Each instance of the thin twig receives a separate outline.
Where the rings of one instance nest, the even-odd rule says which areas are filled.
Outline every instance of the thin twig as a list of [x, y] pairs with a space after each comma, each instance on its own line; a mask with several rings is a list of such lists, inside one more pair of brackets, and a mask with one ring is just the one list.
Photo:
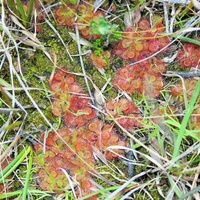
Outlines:
[[0, 155], [0, 161], [4, 159], [3, 158], [7, 156], [9, 152], [12, 148], [13, 147], [15, 146], [20, 138], [20, 135], [17, 135], [12, 142], [3, 153], [4, 154]]
[[200, 71], [196, 70], [193, 70], [188, 72], [180, 71], [167, 71], [166, 74], [173, 74], [178, 75], [185, 78], [192, 77], [199, 77], [200, 75]]

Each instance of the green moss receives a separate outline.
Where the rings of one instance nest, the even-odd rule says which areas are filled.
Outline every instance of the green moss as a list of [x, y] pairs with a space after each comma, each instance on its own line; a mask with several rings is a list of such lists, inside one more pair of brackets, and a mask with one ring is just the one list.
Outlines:
[[[128, 174], [124, 174], [124, 176], [115, 169], [119, 168], [118, 169], [123, 173], [127, 172], [127, 167], [122, 161], [118, 160], [113, 160], [111, 161], [110, 161], [116, 168], [113, 168], [111, 164], [110, 167], [109, 167], [101, 162], [96, 162], [95, 165], [97, 166], [99, 174], [101, 174], [103, 177], [112, 182], [119, 183], [119, 184], [122, 182], [118, 182], [115, 177], [116, 177], [122, 180], [126, 179], [127, 175]], [[101, 186], [105, 188], [111, 186], [108, 183], [100, 178], [94, 178], [97, 183], [101, 185]], [[112, 168], [113, 170], [110, 169]]]

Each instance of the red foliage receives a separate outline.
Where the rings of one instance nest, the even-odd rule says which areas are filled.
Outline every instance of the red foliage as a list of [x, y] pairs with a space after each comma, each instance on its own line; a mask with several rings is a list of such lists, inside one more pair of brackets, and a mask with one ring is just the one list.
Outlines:
[[[96, 20], [97, 20], [99, 16], [104, 16], [104, 12], [97, 10], [98, 11], [94, 12], [94, 6], [93, 8], [92, 4], [83, 4], [79, 3], [77, 9], [75, 5], [64, 3], [66, 4], [62, 5], [55, 10], [54, 12], [54, 16], [57, 21], [60, 25], [65, 25], [69, 27], [75, 27], [76, 24], [81, 33], [84, 38], [91, 39], [96, 39], [100, 37], [102, 35], [95, 34], [91, 34], [91, 28], [88, 26], [91, 20], [95, 21]], [[76, 18], [77, 14], [78, 16], [76, 20]], [[77, 12], [78, 10], [78, 14]]]
[[83, 97], [81, 97], [77, 95], [72, 95], [69, 101], [70, 106], [69, 107], [67, 111], [65, 112], [64, 119], [67, 126], [71, 127], [76, 126], [80, 126], [78, 127], [85, 125], [88, 121], [89, 120], [94, 119], [92, 118], [96, 117], [96, 113], [94, 109], [92, 109], [89, 105], [89, 98], [85, 96]]
[[[58, 188], [67, 187], [68, 183], [66, 176], [60, 169], [61, 168], [65, 170], [69, 170], [75, 176], [82, 168], [85, 169], [85, 173], [89, 170], [93, 169], [94, 165], [89, 163], [93, 163], [94, 161], [91, 145], [86, 142], [86, 140], [83, 140], [76, 130], [70, 130], [66, 127], [63, 128], [56, 131], [58, 132], [51, 131], [47, 136], [46, 141], [46, 152], [42, 158], [43, 159], [42, 163], [44, 163], [41, 169], [38, 173], [39, 178], [42, 180], [39, 184], [42, 189], [49, 190], [54, 190], [57, 194], [62, 191], [58, 192]], [[38, 153], [38, 143], [34, 146]], [[42, 142], [44, 139], [44, 133], [41, 138]], [[86, 177], [84, 176], [89, 174], [83, 174], [83, 179]], [[40, 164], [41, 160], [38, 160], [39, 165]], [[41, 151], [39, 155], [43, 155]], [[58, 185], [57, 180], [59, 183]], [[76, 137], [76, 139], [73, 138]]]
[[[166, 46], [170, 41], [168, 37], [160, 37], [159, 34], [160, 33], [164, 31], [162, 27], [164, 27], [161, 20], [156, 24], [155, 25], [153, 29], [150, 29], [150, 23], [148, 19], [144, 18], [143, 18], [138, 22], [138, 26], [135, 26], [129, 27], [124, 31], [123, 38], [116, 43], [114, 47], [114, 54], [115, 54], [122, 57], [123, 59], [128, 60], [133, 60], [137, 61], [149, 56], [150, 55], [160, 50]], [[166, 51], [166, 49], [165, 48], [162, 52]]]
[[104, 12], [97, 10], [98, 11], [94, 12], [94, 7], [90, 4], [80, 4], [78, 7], [79, 14], [78, 12], [78, 14], [79, 16], [77, 20], [78, 27], [83, 37], [87, 39], [96, 39], [100, 37], [101, 37], [101, 35], [95, 34], [91, 34], [91, 29], [88, 25], [92, 20], [96, 22], [99, 16], [104, 16]]
[[[115, 153], [106, 151], [106, 148], [111, 145], [117, 145], [126, 146], [127, 144], [125, 140], [121, 140], [112, 126], [107, 124], [105, 126], [102, 121], [96, 118], [96, 111], [90, 107], [90, 100], [88, 96], [83, 93], [81, 86], [77, 83], [74, 75], [69, 74], [67, 69], [63, 67], [54, 74], [50, 81], [50, 87], [53, 92], [53, 106], [52, 111], [55, 116], [58, 116], [64, 113], [64, 119], [66, 126], [60, 129], [56, 132], [52, 131], [41, 135], [41, 143], [45, 143], [46, 151], [43, 155], [43, 149], [41, 144], [35, 143], [35, 149], [38, 155], [38, 163], [42, 168], [40, 169], [38, 174], [39, 178], [39, 186], [45, 190], [51, 190], [57, 193], [61, 193], [63, 188], [64, 188], [69, 184], [65, 174], [61, 169], [65, 170], [77, 180], [81, 184], [82, 194], [87, 194], [92, 192], [91, 188], [95, 189], [95, 186], [90, 182], [91, 176], [88, 171], [95, 170], [94, 159], [93, 154], [92, 145], [98, 147], [105, 155], [107, 159], [111, 159], [119, 157]], [[127, 113], [132, 109], [123, 105], [122, 110]], [[115, 150], [118, 154], [123, 155], [125, 151], [119, 150]], [[97, 199], [97, 195], [93, 195], [90, 199]], [[78, 190], [76, 194], [79, 194]]]
[[53, 97], [54, 98], [52, 112], [55, 116], [60, 116], [63, 112], [64, 114], [64, 120], [67, 126], [71, 127], [78, 126], [82, 126], [86, 124], [88, 120], [90, 120], [96, 117], [96, 113], [94, 109], [92, 109], [89, 105], [89, 97], [85, 94], [84, 94], [80, 84], [77, 83], [74, 75], [68, 73], [67, 68], [63, 67], [57, 71], [51, 79], [50, 82], [50, 87], [53, 92], [54, 92]]
[[[124, 98], [121, 99], [117, 101], [113, 100], [109, 100], [106, 104], [106, 107], [109, 111], [123, 127], [127, 130], [131, 130], [136, 126], [141, 126], [141, 123], [138, 121], [141, 121], [142, 117], [140, 115], [137, 107], [133, 101], [130, 101]], [[103, 134], [102, 137], [103, 139]]]
[[[116, 132], [116, 131], [113, 127], [113, 126], [109, 124], [106, 124], [102, 127], [101, 132], [97, 133], [97, 140], [95, 142], [95, 146], [102, 151], [106, 153], [105, 154], [106, 159], [110, 160], [118, 157], [116, 154], [109, 151], [106, 151], [107, 147], [115, 145], [114, 146], [118, 145], [121, 146], [127, 146], [127, 142], [124, 140], [120, 139], [120, 138]], [[118, 152], [118, 154], [123, 155], [124, 155], [124, 151], [120, 150], [114, 150], [114, 152]], [[111, 153], [108, 153], [109, 152]]]
[[95, 67], [99, 69], [106, 68], [108, 66], [110, 58], [111, 58], [111, 53], [109, 51], [105, 51], [98, 55], [96, 55], [93, 53], [91, 53], [90, 58]]
[[58, 24], [63, 25], [69, 26], [70, 27], [74, 27], [76, 12], [76, 10], [75, 5], [69, 4], [69, 5], [65, 3], [66, 4], [62, 5], [56, 9], [54, 11], [54, 16], [56, 19], [58, 23]]
[[[188, 100], [190, 100], [193, 94], [195, 88], [198, 81], [197, 79], [193, 78], [191, 79], [186, 79], [184, 82], [185, 87]], [[183, 87], [182, 83], [177, 83], [179, 84], [175, 84], [172, 88], [171, 86], [171, 94], [176, 97], [177, 100], [181, 102], [184, 102]], [[200, 99], [200, 94], [199, 97]]]
[[165, 67], [162, 61], [155, 58], [153, 58], [139, 64], [131, 65], [123, 67], [117, 71], [117, 73], [114, 79], [113, 80], [113, 84], [116, 89], [120, 89], [125, 91], [129, 94], [131, 94], [136, 91], [140, 93], [144, 93], [146, 95], [150, 97], [155, 97], [159, 96], [159, 92], [163, 87], [163, 82], [161, 74], [165, 71]]
[[190, 43], [186, 43], [182, 46], [184, 47], [178, 51], [178, 53], [177, 58], [181, 66], [185, 67], [186, 68], [196, 67], [200, 66], [199, 64], [200, 52], [200, 46], [198, 45], [197, 45]]

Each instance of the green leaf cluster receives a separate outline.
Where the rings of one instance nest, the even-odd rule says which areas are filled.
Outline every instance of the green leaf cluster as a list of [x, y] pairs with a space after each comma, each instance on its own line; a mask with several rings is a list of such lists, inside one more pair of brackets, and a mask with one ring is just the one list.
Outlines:
[[91, 20], [90, 24], [88, 25], [92, 28], [91, 32], [92, 34], [96, 34], [105, 35], [113, 33], [115, 31], [117, 31], [118, 27], [116, 24], [112, 24], [109, 22], [108, 21], [105, 17], [101, 16], [99, 16], [97, 20]]

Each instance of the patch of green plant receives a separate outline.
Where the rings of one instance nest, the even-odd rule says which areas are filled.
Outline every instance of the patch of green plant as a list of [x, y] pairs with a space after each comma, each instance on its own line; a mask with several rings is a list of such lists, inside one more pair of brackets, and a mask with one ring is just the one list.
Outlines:
[[70, 3], [75, 5], [76, 4], [78, 0], [63, 0], [64, 3]]
[[91, 21], [89, 25], [92, 29], [91, 32], [92, 34], [96, 34], [105, 35], [110, 34], [117, 30], [118, 28], [118, 26], [114, 24], [111, 24], [110, 21], [109, 23], [107, 19], [102, 16], [99, 16], [97, 21], [91, 20]]
[[99, 55], [103, 52], [103, 48], [102, 47], [104, 42], [104, 38], [102, 37], [98, 39], [97, 39], [93, 42], [94, 50], [95, 48], [94, 53], [95, 55]]
[[6, 4], [17, 17], [21, 20], [23, 25], [26, 27], [30, 24], [33, 11], [34, 4], [34, 0], [30, 0], [28, 4], [27, 5], [27, 9], [26, 7], [23, 3], [23, 1], [21, 0], [15, 0], [17, 1], [11, 0], [6, 0]]
[[[88, 25], [90, 26], [92, 30], [91, 31], [92, 34], [97, 34], [102, 35], [101, 42], [101, 46], [102, 45], [102, 41], [106, 41], [108, 34], [109, 36], [109, 41], [110, 43], [118, 41], [122, 36], [122, 32], [120, 30], [118, 25], [110, 23], [105, 17], [101, 16], [99, 16], [97, 20], [91, 20], [90, 24]], [[101, 41], [99, 39], [94, 45], [96, 45], [98, 44], [98, 48], [100, 44], [99, 44], [97, 43]]]
[[[200, 79], [197, 84], [192, 97], [186, 109], [186, 112], [183, 119], [181, 124], [177, 121], [172, 118], [169, 120], [167, 120], [164, 122], [171, 126], [171, 130], [172, 128], [174, 132], [177, 133], [177, 137], [176, 138], [174, 147], [173, 158], [175, 158], [178, 156], [180, 147], [182, 141], [186, 136], [190, 136], [198, 141], [200, 140], [200, 138], [197, 137], [196, 133], [200, 131], [196, 130], [198, 131], [192, 130], [187, 130], [186, 127], [190, 119], [190, 117], [194, 109], [196, 101], [200, 92]], [[176, 128], [173, 128], [174, 127]]]

